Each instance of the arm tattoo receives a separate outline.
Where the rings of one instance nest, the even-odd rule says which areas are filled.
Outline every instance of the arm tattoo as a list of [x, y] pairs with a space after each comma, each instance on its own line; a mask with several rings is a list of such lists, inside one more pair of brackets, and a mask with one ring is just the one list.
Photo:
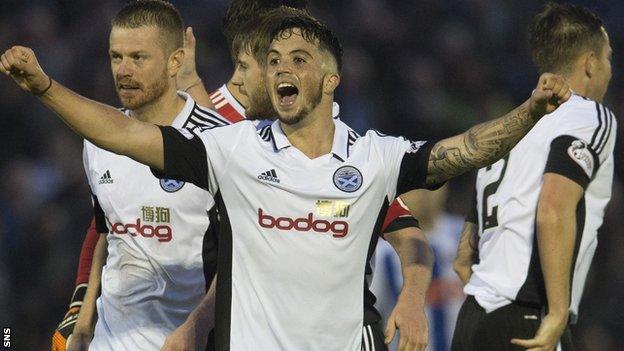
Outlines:
[[465, 221], [460, 238], [457, 252], [457, 256], [456, 260], [460, 261], [463, 265], [470, 266], [478, 262], [479, 258], [479, 250], [478, 246], [479, 242], [478, 225], [474, 223], [466, 222]]
[[492, 164], [505, 155], [525, 136], [537, 121], [529, 112], [525, 103], [504, 116], [495, 120], [477, 125], [460, 135], [439, 141], [432, 149], [429, 160], [427, 180], [428, 184], [440, 183], [470, 170], [477, 169]]
[[416, 234], [411, 233], [408, 235], [400, 235], [401, 231], [396, 231], [391, 234], [386, 234], [386, 238], [398, 255], [401, 261], [402, 266], [407, 267], [415, 265], [432, 268], [434, 259], [434, 254], [432, 249], [423, 233], [422, 233], [419, 228]]
[[434, 257], [432, 249], [427, 241], [419, 238], [411, 238], [407, 245], [406, 250], [403, 257], [404, 261], [403, 264], [406, 266], [417, 265], [424, 266], [430, 268], [433, 266]]

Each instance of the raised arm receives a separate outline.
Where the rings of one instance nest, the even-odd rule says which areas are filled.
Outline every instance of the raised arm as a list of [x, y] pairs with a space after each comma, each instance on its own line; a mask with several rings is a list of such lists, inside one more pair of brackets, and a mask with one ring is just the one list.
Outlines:
[[211, 109], [215, 108], [202, 80], [199, 76], [196, 67], [196, 39], [195, 39], [192, 27], [188, 27], [185, 32], [184, 45], [184, 61], [176, 77], [176, 83], [177, 89], [189, 93], [198, 104]]
[[164, 166], [163, 145], [162, 136], [158, 128], [154, 125], [129, 118], [115, 108], [105, 105], [83, 97], [62, 86], [46, 75], [40, 66], [33, 51], [29, 48], [14, 46], [3, 54], [0, 59], [0, 72], [12, 77], [21, 88], [35, 95], [48, 107], [52, 110], [71, 128], [78, 134], [98, 146], [115, 153], [128, 156], [151, 167], [162, 170]]
[[471, 170], [478, 169], [493, 163], [508, 153], [531, 129], [541, 117], [552, 112], [571, 97], [571, 91], [562, 77], [545, 72], [540, 78], [538, 84], [530, 98], [521, 105], [506, 115], [495, 120], [476, 125], [464, 133], [450, 138], [444, 139], [435, 144], [430, 154], [427, 179], [427, 184], [437, 184]]

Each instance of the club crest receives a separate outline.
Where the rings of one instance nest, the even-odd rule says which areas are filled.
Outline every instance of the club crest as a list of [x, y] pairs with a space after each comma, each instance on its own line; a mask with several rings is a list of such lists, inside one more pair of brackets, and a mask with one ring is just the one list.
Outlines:
[[179, 190], [184, 186], [185, 182], [183, 181], [176, 180], [172, 179], [160, 179], [160, 184], [161, 188], [167, 192], [171, 193], [175, 192]]
[[356, 168], [352, 166], [343, 166], [336, 170], [333, 177], [333, 181], [336, 187], [342, 191], [350, 193], [357, 191], [361, 186], [363, 182], [363, 177], [360, 171]]

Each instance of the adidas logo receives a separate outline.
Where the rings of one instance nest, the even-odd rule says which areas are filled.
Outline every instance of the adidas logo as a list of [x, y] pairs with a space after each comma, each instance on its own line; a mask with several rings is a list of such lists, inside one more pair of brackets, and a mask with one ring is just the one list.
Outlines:
[[98, 183], [99, 184], [111, 184], [113, 183], [113, 179], [111, 177], [110, 172], [108, 169], [100, 179]]
[[276, 173], [275, 169], [272, 169], [272, 170], [261, 173], [257, 178], [260, 180], [265, 180], [270, 182], [279, 183], [280, 183], [280, 181]]

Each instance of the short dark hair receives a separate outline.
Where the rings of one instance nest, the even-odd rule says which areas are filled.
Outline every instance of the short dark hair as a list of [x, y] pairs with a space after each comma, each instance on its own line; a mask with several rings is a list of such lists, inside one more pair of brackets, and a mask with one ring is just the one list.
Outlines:
[[116, 14], [111, 23], [113, 27], [130, 28], [138, 28], [144, 26], [154, 26], [160, 29], [163, 46], [168, 54], [184, 46], [184, 24], [181, 15], [174, 5], [166, 1], [160, 0], [138, 0], [128, 4]]
[[308, 0], [231, 0], [226, 12], [223, 22], [223, 32], [226, 38], [228, 45], [232, 47], [234, 37], [243, 30], [248, 30], [248, 24], [256, 20], [267, 12], [280, 7], [285, 6], [297, 9], [305, 10], [308, 5]]
[[304, 16], [298, 15], [285, 18], [270, 31], [271, 38], [273, 39], [290, 37], [295, 29], [299, 29], [303, 38], [308, 42], [316, 44], [323, 50], [328, 51], [336, 61], [338, 72], [342, 70], [343, 50], [342, 45], [333, 31], [328, 27], [318, 20], [310, 16]]
[[550, 2], [545, 5], [543, 11], [536, 15], [529, 29], [529, 44], [534, 62], [541, 72], [552, 72], [556, 73], [566, 71], [577, 57], [585, 50], [592, 50], [600, 55], [602, 46], [605, 42], [602, 30], [604, 23], [595, 13], [586, 8], [570, 4], [559, 4]]
[[272, 31], [284, 21], [289, 18], [297, 16], [310, 17], [307, 11], [290, 7], [282, 6], [266, 12], [260, 17], [245, 24], [245, 26], [238, 30], [232, 39], [231, 48], [231, 52], [232, 58], [235, 63], [239, 54], [243, 52], [253, 56], [255, 60], [261, 64], [265, 63], [269, 47], [273, 38]]

